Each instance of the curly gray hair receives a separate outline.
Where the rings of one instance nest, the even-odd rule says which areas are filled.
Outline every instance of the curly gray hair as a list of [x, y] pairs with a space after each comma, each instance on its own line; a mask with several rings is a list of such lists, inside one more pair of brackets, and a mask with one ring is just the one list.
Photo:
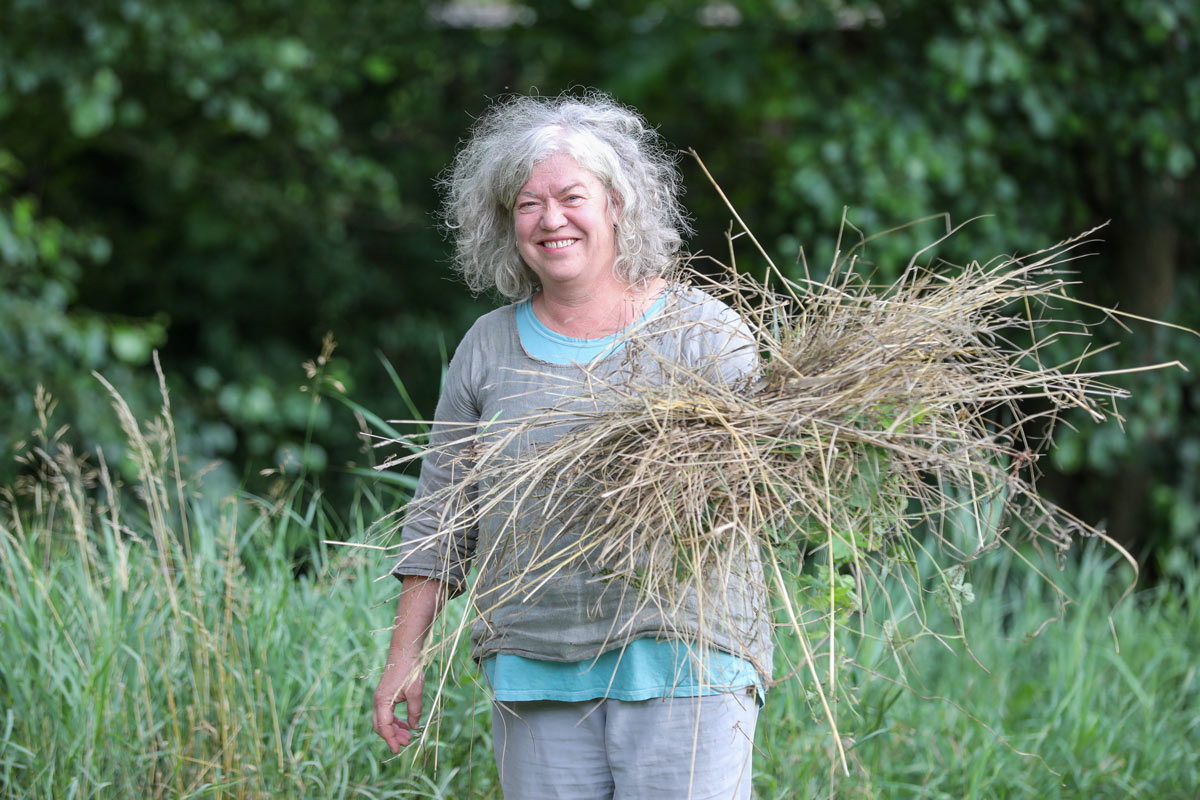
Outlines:
[[515, 96], [497, 101], [473, 126], [471, 135], [441, 182], [445, 194], [444, 221], [456, 245], [455, 267], [475, 294], [494, 289], [514, 302], [529, 298], [537, 289], [540, 281], [519, 256], [511, 213], [519, 190], [529, 179], [534, 165], [555, 154], [565, 153], [598, 178], [607, 190], [610, 209], [617, 209], [615, 275], [630, 286], [658, 277], [671, 267], [682, 246], [682, 235], [691, 231], [680, 199], [682, 185], [674, 153], [667, 149], [660, 135], [635, 111], [596, 91], [580, 96], [564, 95], [554, 98]]

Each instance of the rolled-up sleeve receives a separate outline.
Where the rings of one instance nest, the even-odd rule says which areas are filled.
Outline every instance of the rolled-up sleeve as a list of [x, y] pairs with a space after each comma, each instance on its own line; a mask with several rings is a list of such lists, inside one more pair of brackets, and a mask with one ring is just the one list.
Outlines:
[[417, 489], [404, 514], [398, 560], [391, 572], [398, 578], [413, 575], [438, 579], [446, 583], [452, 596], [464, 591], [474, 554], [478, 531], [478, 521], [473, 514], [475, 486], [462, 483], [471, 479], [470, 439], [476, 432], [480, 415], [477, 393], [478, 375], [472, 333], [468, 332], [451, 361], [437, 407], [430, 437], [430, 447], [422, 463]]

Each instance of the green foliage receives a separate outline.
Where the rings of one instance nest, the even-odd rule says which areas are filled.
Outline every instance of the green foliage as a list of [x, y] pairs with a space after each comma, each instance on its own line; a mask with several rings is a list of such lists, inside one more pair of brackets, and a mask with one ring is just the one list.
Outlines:
[[[89, 486], [94, 469], [54, 479], [83, 491], [39, 518], [19, 500], [0, 521], [0, 564], [6, 572], [0, 619], [9, 649], [32, 660], [0, 668], [0, 793], [45, 797], [184, 794], [487, 797], [496, 790], [482, 695], [465, 682], [445, 698], [436, 774], [428, 761], [389, 763], [366, 725], [369, 694], [389, 618], [371, 569], [352, 559], [334, 569], [324, 539], [361, 540], [403, 497], [386, 491], [315, 495], [312, 484], [352, 459], [362, 469], [354, 416], [312, 398], [336, 396], [374, 425], [410, 411], [374, 355], [382, 352], [428, 414], [447, 352], [483, 306], [448, 281], [445, 246], [433, 228], [434, 180], [473, 116], [497, 93], [594, 85], [641, 109], [674, 144], [696, 149], [779, 264], [791, 262], [802, 247], [814, 272], [827, 267], [842, 213], [869, 234], [941, 211], [955, 220], [991, 213], [929, 259], [1038, 248], [1112, 218], [1100, 255], [1080, 263], [1083, 297], [1200, 328], [1194, 233], [1200, 93], [1200, 16], [1187, 0], [1061, 4], [740, 0], [728, 3], [526, 0], [496, 28], [449, 21], [451, 4], [145, 0], [88, 4], [0, 1], [0, 407], [0, 475], [46, 478], [48, 466], [15, 465], [8, 457], [38, 424], [37, 385], [45, 385], [78, 432], [81, 452], [103, 444], [116, 481], [138, 482], [138, 466], [91, 370], [120, 387], [138, 419], [162, 403], [148, 358], [159, 347], [169, 375], [183, 461], [227, 460], [159, 519], [135, 500], [112, 501]], [[852, 733], [852, 778], [831, 778], [828, 736], [798, 681], [774, 690], [761, 723], [758, 795], [923, 796], [1187, 797], [1200, 779], [1190, 750], [1198, 688], [1194, 668], [1200, 427], [1196, 340], [1175, 330], [1137, 328], [1131, 345], [1101, 356], [1100, 367], [1180, 360], [1193, 369], [1130, 376], [1124, 428], [1060, 427], [1045, 485], [1091, 520], [1135, 507], [1121, 534], [1160, 554], [1156, 566], [1174, 580], [1117, 608], [1120, 654], [1105, 636], [1106, 594], [1092, 565], [1065, 577], [1079, 583], [1073, 615], [1034, 640], [1002, 641], [1060, 612], [1046, 588], [974, 572], [933, 591], [973, 634], [974, 654], [992, 673], [904, 631], [870, 646], [961, 707], [869, 685], [839, 724]], [[727, 214], [692, 163], [683, 163], [700, 250], [724, 257]], [[939, 219], [880, 241], [871, 256], [885, 279], [944, 227]], [[854, 585], [835, 570], [813, 576], [847, 615], [859, 611]], [[301, 372], [330, 330], [342, 345], [319, 378]], [[273, 468], [252, 499], [220, 501], [262, 467]], [[70, 508], [125, 512], [74, 526]], [[1037, 752], [1060, 776], [1011, 748]], [[188, 519], [189, 539], [166, 524]]]
[[[974, 578], [978, 602], [961, 610], [961, 624], [971, 632], [969, 653], [960, 643], [896, 636], [884, 640], [847, 638], [843, 648], [869, 669], [853, 700], [839, 703], [839, 722], [852, 763], [850, 776], [837, 775], [829, 742], [821, 739], [823, 712], [795, 681], [779, 687], [770, 695], [759, 725], [768, 732], [761, 745], [767, 757], [756, 761], [758, 797], [829, 796], [864, 798], [921, 797], [933, 798], [1006, 797], [1120, 798], [1134, 796], [1190, 797], [1200, 776], [1188, 747], [1179, 748], [1176, 727], [1191, 725], [1199, 686], [1184, 640], [1195, 637], [1196, 572], [1189, 573], [1181, 592], [1165, 585], [1119, 603], [1113, 562], [1101, 560], [1093, 550], [1054, 578], [1072, 602], [1064, 614], [1054, 590], [1031, 570], [1012, 568], [1006, 559], [995, 559]], [[798, 660], [803, 652], [792, 642], [780, 656]], [[1106, 618], [1110, 611], [1120, 647], [1115, 646]], [[950, 625], [947, 613], [933, 625]]]
[[[22, 171], [4, 186], [5, 197], [35, 197], [65, 238], [89, 230], [105, 269], [73, 270], [62, 306], [102, 326], [111, 360], [148, 360], [149, 348], [166, 342], [165, 360], [180, 375], [189, 453], [274, 467], [301, 443], [311, 422], [303, 398], [290, 399], [301, 378], [298, 367], [329, 329], [347, 337], [364, 353], [379, 345], [437, 368], [438, 337], [412, 333], [440, 327], [448, 305], [436, 296], [424, 303], [426, 319], [396, 317], [400, 306], [440, 285], [405, 262], [432, 264], [441, 256], [436, 234], [429, 227], [433, 176], [455, 140], [447, 135], [435, 160], [428, 158], [428, 141], [441, 141], [398, 96], [378, 91], [382, 49], [428, 62], [433, 44], [405, 51], [405, 43], [420, 42], [431, 23], [418, 5], [361, 7], [351, 12], [324, 4], [260, 3], [236, 8], [219, 4], [129, 2], [96, 6], [69, 15], [42, 3], [18, 3], [6, 12], [5, 37], [0, 49], [0, 115], [7, 151], [20, 159]], [[316, 419], [316, 431], [326, 442], [355, 441], [351, 420]], [[27, 410], [12, 423], [29, 430], [34, 382], [24, 378], [4, 388]], [[109, 362], [83, 364], [68, 351], [53, 351], [57, 369], [86, 381], [87, 368], [107, 368]], [[55, 387], [70, 416], [86, 416], [86, 403]], [[406, 242], [397, 281], [395, 241]], [[357, 370], [374, 382], [377, 397], [382, 387], [375, 370]], [[397, 63], [396, 87], [413, 65]], [[412, 189], [401, 190], [396, 174], [408, 175]], [[8, 351], [3, 362], [18, 363], [22, 353]], [[14, 257], [10, 246], [3, 251], [6, 270]], [[388, 124], [389, 100], [399, 120]], [[112, 431], [95, 431], [106, 442]]]
[[[322, 542], [364, 537], [368, 527], [406, 498], [387, 486], [363, 483], [350, 506], [336, 517], [301, 484], [291, 485], [272, 503], [236, 495], [214, 497], [198, 477], [181, 475], [168, 411], [142, 424], [118, 395], [111, 396], [136, 472], [132, 492], [100, 465], [77, 456], [68, 430], [45, 423], [21, 457], [32, 473], [0, 491], [0, 560], [7, 590], [0, 598], [0, 625], [24, 657], [0, 671], [0, 700], [7, 711], [0, 738], [0, 791], [7, 797], [201, 796], [259, 797], [265, 794], [407, 797], [435, 786], [422, 777], [397, 781], [363, 735], [370, 694], [361, 678], [374, 670], [385, 643], [369, 633], [388, 626], [390, 613], [376, 604], [376, 562], [359, 551], [332, 552]], [[297, 576], [296, 542], [313, 542], [309, 574]], [[38, 409], [49, 424], [45, 400]]]
[[[443, 690], [439, 719], [428, 721], [425, 747], [393, 759], [369, 728], [371, 690], [384, 654], [393, 598], [372, 579], [384, 566], [354, 553], [326, 552], [315, 576], [295, 579], [279, 535], [299, 523], [295, 514], [237, 502], [189, 505], [187, 538], [164, 539], [149, 521], [131, 513], [112, 517], [111, 498], [69, 480], [44, 488], [42, 511], [10, 498], [0, 517], [0, 562], [7, 590], [0, 596], [0, 625], [19, 660], [0, 669], [0, 793], [7, 797], [264, 796], [494, 798], [497, 778], [490, 748], [489, 703], [469, 664]], [[1056, 594], [1030, 569], [1020, 578], [999, 559], [975, 579], [984, 600], [960, 611], [985, 674], [960, 646], [900, 636], [844, 642], [841, 646], [884, 678], [857, 686], [858, 700], [836, 704], [850, 757], [851, 775], [837, 775], [823, 718], [805, 675], [773, 688], [757, 727], [756, 796], [989, 798], [1007, 796], [1184, 798], [1200, 778], [1186, 743], [1200, 696], [1194, 661], [1200, 627], [1195, 604], [1200, 577], [1190, 572], [1182, 593], [1165, 585], [1119, 604], [1112, 617], [1122, 645], [1116, 651], [1105, 619], [1114, 602], [1112, 566], [1089, 555], [1056, 578], [1074, 602], [1067, 616], [1035, 637], [1022, 637], [1061, 613]], [[320, 536], [362, 539], [386, 499], [366, 490], [342, 527], [321, 527]], [[99, 504], [78, 529], [66, 509], [85, 506], [89, 496]], [[907, 682], [916, 692], [900, 692], [891, 681]], [[439, 687], [429, 681], [427, 709]], [[63, 474], [71, 474], [70, 459], [59, 459]], [[781, 657], [801, 658], [785, 644]]]
[[[11, 152], [0, 149], [0, 298], [0, 394], [8, 411], [0, 422], [0, 451], [11, 456], [17, 443], [27, 438], [36, 420], [35, 389], [40, 385], [69, 407], [79, 426], [101, 442], [115, 442], [121, 433], [108, 412], [93, 402], [101, 387], [88, 373], [100, 369], [118, 381], [127, 381], [132, 371], [149, 363], [151, 349], [164, 341], [165, 331], [161, 320], [97, 314], [79, 306], [80, 285], [85, 271], [103, 268], [110, 256], [110, 242], [100, 234], [73, 229], [57, 218], [44, 215], [37, 198], [30, 194], [12, 195], [9, 190], [25, 172]], [[0, 475], [11, 474], [7, 463], [0, 471]]]
[[[1020, 0], [802, 3], [792, 0], [559, 2], [358, 3], [264, 0], [239, 4], [166, 0], [73, 5], [7, 0], [0, 49], [0, 287], [3, 291], [0, 384], [9, 442], [33, 427], [35, 385], [45, 381], [89, 436], [115, 449], [120, 438], [93, 413], [91, 369], [98, 368], [148, 408], [156, 377], [138, 366], [159, 346], [172, 379], [185, 452], [197, 461], [220, 458], [244, 481], [298, 452], [325, 453], [305, 468], [327, 473], [360, 459], [352, 419], [338, 413], [311, 420], [305, 400], [290, 399], [327, 330], [341, 342], [340, 378], [361, 403], [392, 418], [395, 394], [373, 360], [376, 350], [396, 364], [420, 409], [432, 409], [442, 356], [484, 307], [448, 280], [445, 246], [433, 226], [434, 182], [472, 118], [502, 92], [597, 86], [638, 107], [677, 145], [696, 149], [779, 264], [793, 261], [802, 247], [813, 272], [826, 269], [842, 214], [869, 235], [938, 212], [955, 221], [992, 213], [928, 256], [958, 263], [982, 252], [1031, 251], [1112, 218], [1100, 255], [1080, 264], [1084, 297], [1197, 328], [1196, 277], [1182, 267], [1197, 257], [1189, 226], [1198, 213], [1195, 131], [1200, 126], [1200, 16], [1187, 0], [1036, 5]], [[1126, 541], [1184, 525], [1196, 512], [1180, 476], [1199, 438], [1193, 384], [1179, 373], [1152, 390], [1174, 419], [1160, 445], [1139, 451], [1082, 433], [1057, 466], [1070, 474], [1050, 483], [1078, 509], [1089, 508], [1088, 486], [1115, 497], [1113, 464], [1149, 475], [1129, 521], [1107, 512]], [[728, 215], [692, 163], [683, 164], [697, 229], [692, 249], [724, 257]], [[941, 218], [879, 241], [870, 257], [885, 279], [945, 228]], [[1192, 358], [1185, 335], [1172, 333], [1125, 352], [1122, 364]], [[1154, 402], [1128, 408], [1128, 431], [1159, 426]]]

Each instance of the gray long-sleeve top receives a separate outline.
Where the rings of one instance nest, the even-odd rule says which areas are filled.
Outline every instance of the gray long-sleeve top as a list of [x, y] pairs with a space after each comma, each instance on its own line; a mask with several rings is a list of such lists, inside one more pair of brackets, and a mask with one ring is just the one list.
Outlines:
[[[555, 548], [569, 548], [576, 532], [561, 527], [548, 529], [536, 509], [511, 512], [513, 506], [501, 504], [471, 521], [447, 521], [453, 514], [422, 499], [463, 479], [470, 467], [452, 442], [478, 432], [498, 433], [505, 425], [545, 410], [571, 408], [585, 411], [603, 400], [585, 396], [583, 367], [548, 363], [529, 356], [521, 345], [513, 305], [484, 314], [470, 329], [452, 357], [436, 412], [432, 448], [423, 463], [418, 486], [401, 538], [401, 556], [392, 574], [434, 577], [447, 583], [452, 593], [462, 592], [476, 554], [483, 554], [473, 596], [477, 617], [472, 629], [471, 653], [478, 660], [499, 652], [552, 661], [582, 661], [637, 638], [675, 636], [696, 639], [701, 620], [695, 602], [686, 602], [673, 620], [665, 621], [655, 609], [632, 601], [632, 588], [597, 579], [596, 569], [585, 562], [559, 572], [530, 596], [511, 590], [511, 580], [526, 548], [516, 544], [523, 532], [554, 541]], [[675, 363], [690, 371], [705, 371], [732, 386], [755, 370], [758, 361], [754, 341], [741, 318], [730, 307], [693, 287], [669, 288], [663, 309], [637, 338], [658, 354], [641, 356], [639, 369], [661, 369]], [[757, 554], [749, 554], [726, 581], [724, 613], [707, 613], [703, 642], [752, 661], [769, 681], [771, 677], [770, 629]], [[538, 427], [509, 442], [504, 455], [516, 459], [530, 448], [561, 435], [568, 424]], [[630, 367], [630, 353], [616, 352], [587, 367], [590, 374], [610, 382]]]

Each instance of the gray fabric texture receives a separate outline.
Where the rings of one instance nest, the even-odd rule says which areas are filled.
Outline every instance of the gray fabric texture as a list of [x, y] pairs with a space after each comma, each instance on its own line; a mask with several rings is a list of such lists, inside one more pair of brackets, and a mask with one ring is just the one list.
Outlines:
[[[513, 597], [506, 588], [538, 538], [542, 553], [568, 551], [579, 535], [578, 525], [549, 523], [536, 503], [524, 502], [513, 516], [511, 503], [502, 503], [474, 519], [425, 499], [440, 488], [465, 480], [471, 466], [455, 442], [468, 435], [500, 436], [518, 421], [551, 409], [570, 409], [578, 420], [542, 427], [509, 442], [501, 456], [518, 464], [522, 455], [579, 424], [604, 401], [602, 391], [590, 399], [581, 382], [586, 377], [614, 386], [636, 373], [641, 381], [667, 380], [672, 369], [705, 373], [734, 387], [752, 377], [758, 363], [754, 342], [743, 321], [730, 307], [693, 287], [669, 288], [666, 305], [626, 347], [588, 366], [550, 364], [528, 356], [520, 343], [513, 305], [484, 314], [467, 333], [451, 361], [435, 416], [434, 449], [423, 462], [419, 483], [401, 538], [401, 555], [392, 573], [433, 577], [447, 582], [454, 594], [464, 590], [473, 561], [479, 567], [474, 598], [478, 619], [471, 632], [472, 655], [476, 660], [501, 652], [552, 661], [579, 661], [637, 638], [676, 637], [693, 641], [702, 630], [694, 596], [672, 610], [670, 620], [634, 600], [634, 589], [600, 577], [600, 566], [580, 562], [561, 572], [528, 596]], [[745, 552], [731, 560], [731, 577], [721, 588], [725, 608], [705, 610], [704, 640], [727, 652], [749, 659], [769, 682], [771, 675], [771, 647], [758, 552]]]
[[572, 703], [534, 701], [493, 705], [492, 726], [494, 752], [504, 796], [513, 800], [546, 800], [566, 798], [573, 800], [748, 800], [751, 796], [753, 742], [758, 710], [751, 694], [740, 692], [696, 698], [663, 698], [640, 701], [607, 700]]

